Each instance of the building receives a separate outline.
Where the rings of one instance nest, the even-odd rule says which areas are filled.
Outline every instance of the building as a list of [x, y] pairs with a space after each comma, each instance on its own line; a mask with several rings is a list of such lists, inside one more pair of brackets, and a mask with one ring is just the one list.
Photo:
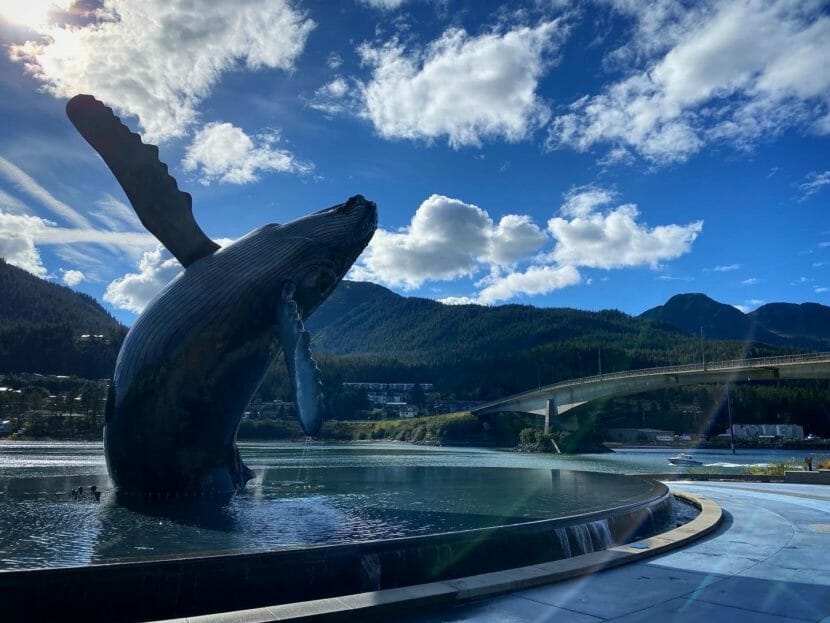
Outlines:
[[732, 433], [735, 439], [750, 440], [771, 440], [775, 439], [792, 440], [801, 440], [805, 438], [802, 425], [786, 424], [732, 424]]
[[627, 443], [665, 443], [674, 441], [675, 432], [671, 431], [649, 428], [611, 428], [607, 430], [607, 440], [616, 442]]
[[432, 383], [412, 383], [408, 382], [402, 383], [357, 382], [345, 382], [341, 384], [346, 387], [365, 389], [369, 400], [374, 406], [387, 406], [392, 404], [403, 403], [410, 399], [411, 393], [417, 385], [425, 392], [432, 391], [434, 387]]

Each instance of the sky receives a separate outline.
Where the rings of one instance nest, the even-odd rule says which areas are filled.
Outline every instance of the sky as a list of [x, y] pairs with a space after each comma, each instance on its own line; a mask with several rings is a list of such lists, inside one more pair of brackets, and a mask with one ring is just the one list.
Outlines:
[[223, 246], [265, 223], [283, 223], [362, 194], [379, 205], [379, 231], [347, 277], [447, 303], [520, 304], [640, 313], [681, 292], [701, 292], [745, 311], [776, 301], [830, 303], [830, 3], [811, 1], [539, 0], [492, 2], [488, 0], [141, 0], [0, 1], [0, 257], [37, 275], [90, 294], [128, 325], [181, 266], [140, 224], [111, 172], [66, 119], [64, 104], [76, 93], [92, 94], [112, 108], [147, 143], [157, 144], [180, 188], [192, 193], [194, 216], [204, 231]]

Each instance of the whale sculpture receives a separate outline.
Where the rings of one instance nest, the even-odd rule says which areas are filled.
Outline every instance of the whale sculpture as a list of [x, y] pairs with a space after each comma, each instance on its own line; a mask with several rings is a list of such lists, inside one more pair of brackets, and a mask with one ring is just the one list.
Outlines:
[[330, 294], [371, 239], [377, 224], [376, 205], [360, 196], [286, 224], [266, 224], [222, 249], [203, 233], [193, 218], [190, 195], [181, 191], [158, 157], [158, 147], [143, 144], [105, 105], [87, 94], [70, 99], [66, 107], [68, 118], [110, 167], [144, 226], [158, 238], [186, 269], [158, 293], [136, 320], [125, 339], [118, 356], [105, 411], [104, 444], [108, 472], [119, 492], [154, 497], [231, 494], [242, 489], [253, 474], [242, 461], [236, 446], [236, 433], [244, 410], [281, 349], [284, 355], [302, 429], [310, 436], [319, 431], [324, 414], [320, 373], [309, 349], [309, 337], [302, 322]]

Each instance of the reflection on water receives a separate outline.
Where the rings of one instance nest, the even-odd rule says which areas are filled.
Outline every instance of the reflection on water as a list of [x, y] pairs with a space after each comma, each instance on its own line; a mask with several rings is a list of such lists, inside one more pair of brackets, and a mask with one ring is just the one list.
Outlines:
[[[229, 551], [250, 551], [392, 538], [483, 527], [585, 512], [638, 499], [651, 491], [648, 482], [609, 475], [562, 471], [545, 467], [516, 469], [488, 466], [487, 462], [512, 455], [480, 451], [449, 453], [438, 450], [395, 446], [387, 448], [346, 446], [312, 447], [302, 459], [302, 446], [249, 445], [242, 450], [257, 476], [246, 491], [224, 504], [200, 502], [186, 505], [176, 502], [155, 504], [137, 511], [117, 503], [103, 467], [100, 444], [9, 444], [3, 448], [0, 477], [0, 568], [77, 565], [108, 559]], [[99, 504], [89, 498], [74, 500], [70, 490], [95, 484], [104, 493]], [[464, 456], [466, 468], [451, 464]]]

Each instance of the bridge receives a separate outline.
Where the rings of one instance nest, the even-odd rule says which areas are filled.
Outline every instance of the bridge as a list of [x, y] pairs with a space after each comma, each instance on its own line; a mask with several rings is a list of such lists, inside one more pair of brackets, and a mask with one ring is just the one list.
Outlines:
[[[545, 432], [549, 431], [551, 420], [578, 406], [597, 400], [687, 385], [785, 379], [821, 379], [830, 378], [830, 352], [785, 356], [745, 359], [643, 369], [585, 377], [561, 382], [505, 397], [478, 406], [471, 411], [475, 416], [505, 412], [521, 412], [542, 415], [545, 419]], [[564, 426], [573, 429], [577, 427], [574, 417]]]

